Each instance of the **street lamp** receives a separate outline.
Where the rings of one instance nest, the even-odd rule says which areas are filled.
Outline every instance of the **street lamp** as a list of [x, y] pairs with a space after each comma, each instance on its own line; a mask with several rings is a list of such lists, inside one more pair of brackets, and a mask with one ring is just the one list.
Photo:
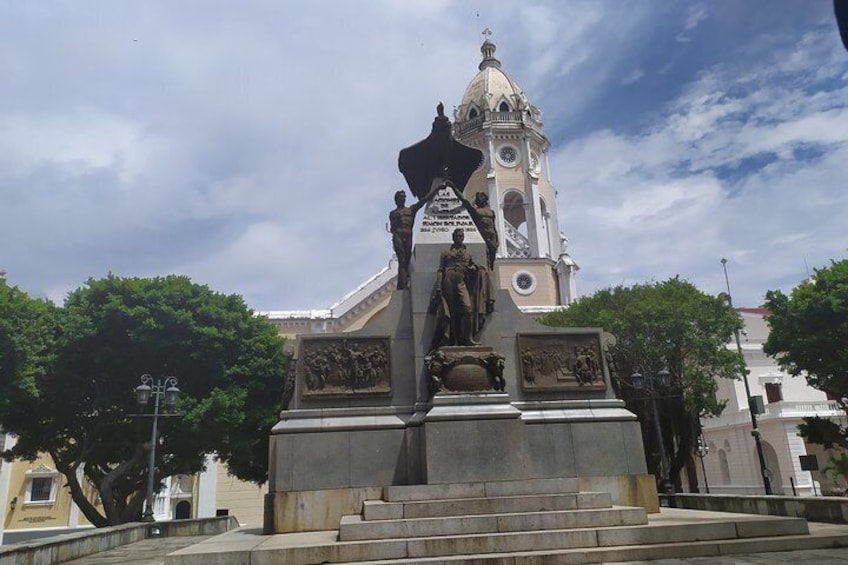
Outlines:
[[705, 441], [703, 435], [699, 435], [697, 442], [696, 452], [701, 462], [702, 471], [705, 485], [706, 493], [709, 494], [710, 492], [704, 461], [704, 457], [708, 454], [710, 450], [709, 445]]
[[[757, 410], [754, 404], [747, 375], [748, 371], [744, 369], [742, 374], [752, 425], [751, 435], [754, 437], [764, 486], [765, 495], [773, 495], [770, 478], [770, 472], [766, 464], [763, 446], [762, 444], [761, 433], [758, 428], [757, 417]], [[727, 258], [722, 258], [721, 261], [723, 267], [726, 283], [727, 292], [723, 294], [729, 306], [733, 308], [728, 275], [726, 266], [727, 262]], [[744, 356], [741, 344], [739, 329], [734, 329], [735, 340], [740, 358], [744, 361]]]
[[656, 373], [649, 373], [646, 377], [637, 371], [631, 375], [631, 384], [633, 388], [640, 391], [647, 390], [651, 402], [655, 434], [660, 456], [660, 466], [659, 473], [663, 487], [663, 491], [667, 494], [671, 494], [674, 490], [672, 482], [669, 475], [671, 471], [664, 445], [656, 399], [659, 388], [666, 388], [670, 385], [671, 377], [670, 373], [665, 367]]
[[[165, 413], [160, 414], [160, 397], [163, 398], [166, 412], [172, 412], [181, 392], [177, 387], [178, 382], [175, 376], [166, 376], [154, 382], [153, 376], [144, 373], [140, 379], [142, 384], [135, 388], [135, 394], [140, 414], [133, 415], [139, 417], [153, 417], [148, 466], [147, 488], [146, 499], [146, 507], [141, 520], [147, 522], [153, 522], [153, 491], [155, 467], [155, 457], [158, 429], [158, 418], [177, 415]], [[153, 414], [145, 414], [144, 411], [152, 395], [154, 399]]]

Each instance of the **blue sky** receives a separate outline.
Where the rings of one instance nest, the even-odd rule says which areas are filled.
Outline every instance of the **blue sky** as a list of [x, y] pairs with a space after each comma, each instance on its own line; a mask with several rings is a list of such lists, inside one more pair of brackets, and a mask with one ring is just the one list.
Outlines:
[[384, 226], [394, 191], [405, 186], [396, 168], [397, 151], [427, 135], [437, 101], [451, 109], [475, 74], [483, 28], [491, 28], [503, 67], [543, 111], [563, 231], [569, 237], [571, 255], [580, 265], [578, 293], [681, 275], [711, 294], [724, 290], [720, 259], [727, 257], [736, 305], [756, 306], [769, 288], [791, 289], [814, 267], [845, 257], [848, 165], [848, 54], [840, 43], [829, 0], [569, 1], [498, 3], [471, 1], [319, 1], [304, 3], [268, 1], [0, 1], [0, 265], [13, 285], [57, 301], [90, 277], [182, 273], [219, 291], [240, 293], [256, 310], [325, 308], [388, 263], [392, 247]]

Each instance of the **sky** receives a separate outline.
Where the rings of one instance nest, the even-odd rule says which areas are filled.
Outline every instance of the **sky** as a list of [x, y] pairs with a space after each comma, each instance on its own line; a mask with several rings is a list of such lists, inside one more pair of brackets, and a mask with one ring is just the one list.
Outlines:
[[0, 1], [0, 265], [9, 283], [57, 303], [91, 277], [183, 274], [220, 292], [241, 294], [252, 308], [264, 311], [326, 308], [388, 264], [393, 249], [385, 226], [395, 191], [406, 186], [397, 168], [397, 151], [427, 136], [439, 100], [452, 109], [476, 73], [483, 30], [489, 27], [504, 69], [542, 111], [562, 229], [579, 266], [578, 293], [681, 276], [712, 295], [725, 290], [721, 259], [725, 257], [736, 306], [758, 306], [769, 288], [789, 291], [815, 269], [846, 257], [848, 198], [848, 54], [840, 42], [830, 0], [725, 0], [669, 2], [665, 0], [574, 0], [501, 2], [430, 0], [364, 1], [84, 0]]

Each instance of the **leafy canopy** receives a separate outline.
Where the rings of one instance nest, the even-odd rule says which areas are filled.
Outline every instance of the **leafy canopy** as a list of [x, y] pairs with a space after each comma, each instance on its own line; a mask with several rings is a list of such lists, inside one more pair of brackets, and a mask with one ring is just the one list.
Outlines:
[[[678, 484], [680, 472], [693, 450], [700, 427], [700, 415], [718, 415], [726, 404], [716, 398], [717, 385], [715, 377], [736, 377], [745, 369], [741, 356], [726, 347], [734, 332], [742, 327], [741, 317], [723, 300], [706, 294], [687, 281], [675, 277], [663, 282], [605, 289], [581, 299], [566, 309], [549, 314], [542, 319], [542, 323], [555, 326], [600, 327], [616, 336], [616, 341], [608, 353], [616, 393], [641, 420], [649, 467], [659, 479], [663, 475]], [[658, 407], [664, 451], [673, 455], [669, 470], [660, 469], [659, 449], [650, 425], [654, 418], [645, 391], [637, 391], [631, 386], [630, 376], [637, 371], [645, 375], [654, 375], [664, 368], [670, 372], [672, 382], [669, 388], [659, 391]]]
[[[236, 477], [260, 483], [266, 481], [268, 462], [267, 440], [271, 427], [276, 423], [285, 365], [282, 340], [273, 325], [253, 313], [238, 295], [222, 295], [180, 276], [149, 278], [122, 278], [111, 275], [101, 280], [92, 280], [69, 295], [63, 308], [55, 309], [53, 320], [59, 332], [44, 349], [50, 352], [33, 371], [14, 370], [4, 377], [4, 388], [29, 392], [0, 407], [0, 425], [20, 437], [11, 455], [28, 459], [47, 451], [66, 478], [75, 502], [95, 525], [117, 524], [138, 518], [142, 505], [151, 419], [129, 417], [137, 410], [133, 393], [143, 374], [177, 376], [182, 394], [175, 417], [160, 419], [160, 442], [157, 448], [156, 479], [200, 471], [204, 454], [215, 452]], [[102, 501], [104, 514], [87, 502], [83, 485], [76, 480], [76, 473], [81, 467], [88, 482], [96, 487]]]
[[848, 305], [848, 258], [816, 270], [812, 281], [798, 286], [787, 296], [779, 290], [769, 291], [766, 295], [766, 307], [770, 313], [767, 320], [771, 331], [764, 345], [764, 351], [775, 358], [782, 369], [795, 376], [804, 374], [810, 386], [829, 393], [842, 404], [843, 409], [847, 408], [844, 398], [848, 396]]
[[52, 354], [51, 348], [55, 339], [54, 308], [50, 302], [30, 298], [27, 294], [16, 287], [9, 287], [4, 279], [0, 277], [0, 414], [4, 413], [16, 404], [37, 398], [39, 393], [37, 383], [44, 375]]
[[[829, 267], [817, 269], [811, 281], [794, 288], [788, 297], [779, 290], [769, 291], [766, 295], [766, 307], [770, 313], [767, 319], [770, 330], [768, 338], [764, 344], [764, 351], [776, 359], [781, 368], [794, 376], [804, 375], [809, 385], [826, 392], [839, 403], [843, 410], [848, 411], [848, 313], [848, 260], [832, 261]], [[848, 450], [848, 428], [828, 419], [817, 417], [805, 417], [798, 427], [801, 436], [810, 443], [820, 444], [829, 449], [837, 447]], [[830, 455], [830, 471], [848, 479], [848, 455], [843, 452]]]
[[738, 354], [727, 349], [726, 345], [742, 323], [737, 313], [722, 299], [705, 294], [687, 281], [675, 277], [662, 282], [599, 290], [591, 297], [582, 298], [568, 308], [548, 315], [541, 321], [547, 325], [564, 326], [598, 326], [615, 335], [616, 342], [609, 352], [618, 387], [629, 387], [629, 376], [635, 372], [654, 373], [665, 367], [671, 372], [673, 384], [683, 396], [688, 410], [696, 414], [718, 415], [724, 406], [714, 397], [717, 387], [714, 377], [737, 377], [744, 368]]

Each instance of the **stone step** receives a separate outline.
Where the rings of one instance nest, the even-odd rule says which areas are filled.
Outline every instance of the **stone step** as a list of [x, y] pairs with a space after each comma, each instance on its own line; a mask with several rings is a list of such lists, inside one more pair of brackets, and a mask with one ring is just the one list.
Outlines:
[[474, 563], [490, 565], [537, 565], [553, 563], [595, 563], [695, 556], [708, 556], [839, 547], [848, 547], [848, 526], [828, 524], [810, 524], [808, 536], [804, 519], [717, 513], [665, 508], [660, 515], [651, 515], [647, 526], [544, 531], [534, 533], [506, 533], [339, 542], [337, 530], [263, 536], [260, 530], [245, 528], [229, 532], [168, 555], [165, 561], [166, 565], [221, 565], [235, 563], [255, 565], [325, 563], [347, 563], [383, 565], [417, 563], [440, 564]]
[[465, 498], [434, 500], [417, 500], [404, 502], [368, 501], [363, 502], [363, 519], [368, 520], [391, 520], [451, 516], [570, 510], [597, 508], [612, 508], [612, 502], [610, 493], [590, 492], [575, 493], [485, 497], [477, 498]]
[[498, 481], [425, 485], [392, 486], [384, 487], [383, 500], [390, 502], [398, 502], [449, 499], [542, 494], [575, 493], [579, 492], [579, 478], [551, 478], [549, 479], [532, 479], [517, 481]]
[[[645, 561], [649, 560], [723, 556], [721, 563], [731, 562], [726, 556], [744, 554], [848, 547], [848, 534], [808, 535], [686, 542], [611, 547], [583, 548], [502, 553], [493, 553], [368, 561], [344, 562], [344, 565], [407, 565], [411, 564], [434, 565], [455, 565], [459, 563], [472, 563], [479, 565], [579, 565], [601, 563]], [[767, 563], [767, 557], [762, 557], [763, 563]]]
[[454, 516], [429, 518], [390, 520], [365, 520], [359, 515], [342, 517], [339, 530], [339, 541], [347, 541], [377, 539], [427, 537], [470, 534], [603, 527], [647, 524], [647, 515], [644, 508], [614, 507], [597, 509]]
[[610, 548], [626, 547], [635, 554], [651, 554], [641, 551], [640, 546], [664, 547], [670, 544], [694, 544], [712, 541], [712, 549], [721, 541], [740, 539], [762, 539], [763, 531], [768, 530], [769, 540], [777, 540], [781, 536], [799, 537], [807, 532], [806, 520], [796, 518], [762, 517], [763, 519], [730, 520], [702, 522], [694, 526], [690, 524], [671, 524], [508, 532], [354, 541], [341, 541], [301, 544], [290, 544], [283, 548], [264, 543], [250, 553], [250, 565], [277, 563], [300, 565], [315, 563], [335, 563], [397, 559], [417, 562], [432, 558], [483, 556], [491, 557], [520, 554], [534, 556], [566, 553], [570, 550], [598, 551], [598, 555], [612, 555]]

